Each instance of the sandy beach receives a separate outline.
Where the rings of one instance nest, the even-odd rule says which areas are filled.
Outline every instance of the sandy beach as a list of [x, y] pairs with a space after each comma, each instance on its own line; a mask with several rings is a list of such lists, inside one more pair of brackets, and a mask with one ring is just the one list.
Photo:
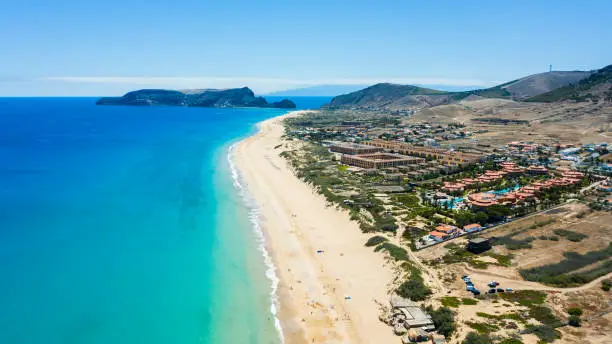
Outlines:
[[363, 245], [369, 236], [362, 234], [356, 223], [349, 220], [348, 214], [328, 206], [325, 200], [295, 176], [285, 160], [278, 155], [285, 149], [280, 147], [283, 131], [282, 118], [300, 113], [293, 112], [261, 123], [259, 132], [239, 143], [236, 148], [234, 160], [249, 191], [261, 208], [261, 219], [267, 242], [267, 247], [277, 268], [276, 273], [280, 280], [278, 292], [280, 303], [279, 316], [286, 343], [396, 343], [400, 340], [392, 334], [392, 329], [378, 320], [379, 308], [377, 302], [388, 304], [387, 289], [393, 278], [392, 267], [386, 263], [383, 255], [375, 253]]

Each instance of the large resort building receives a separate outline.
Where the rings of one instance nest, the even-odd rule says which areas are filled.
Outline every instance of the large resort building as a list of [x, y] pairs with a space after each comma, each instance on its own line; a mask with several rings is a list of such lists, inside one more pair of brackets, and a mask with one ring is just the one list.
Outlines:
[[367, 154], [371, 154], [379, 152], [383, 149], [380, 148], [371, 146], [372, 145], [366, 145], [354, 143], [344, 142], [338, 142], [330, 145], [330, 150], [333, 152], [352, 155]]
[[407, 165], [417, 164], [423, 162], [423, 158], [414, 157], [397, 154], [387, 153], [375, 153], [371, 154], [352, 155], [343, 154], [340, 161], [344, 164], [355, 166], [366, 169], [378, 169], [396, 167]]
[[367, 144], [401, 154], [421, 157], [429, 159], [434, 159], [444, 164], [454, 166], [460, 166], [478, 163], [485, 159], [482, 155], [452, 151], [444, 149], [415, 146], [400, 142], [387, 141], [383, 140], [374, 140], [367, 142]]

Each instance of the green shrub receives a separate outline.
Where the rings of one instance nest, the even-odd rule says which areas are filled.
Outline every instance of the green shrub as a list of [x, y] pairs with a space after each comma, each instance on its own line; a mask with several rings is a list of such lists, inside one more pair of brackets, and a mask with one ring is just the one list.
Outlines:
[[557, 229], [553, 231], [555, 232], [554, 233], [559, 236], [564, 237], [568, 240], [574, 242], [579, 242], [588, 237], [588, 235], [583, 234], [568, 230], [562, 229]]
[[388, 242], [384, 242], [376, 247], [375, 250], [377, 252], [382, 250], [386, 250], [390, 255], [393, 258], [398, 261], [409, 261], [409, 258], [405, 249]]
[[558, 326], [561, 322], [552, 312], [550, 308], [543, 306], [531, 306], [529, 310], [529, 314], [531, 318], [535, 319], [545, 325], [554, 326]]
[[581, 325], [581, 320], [579, 316], [575, 315], [571, 315], [568, 320], [568, 324], [571, 326], [576, 327], [580, 327]]
[[430, 315], [438, 333], [443, 335], [448, 338], [456, 329], [454, 314], [450, 308], [444, 307], [440, 307], [439, 309], [435, 310], [431, 308], [426, 309]]
[[456, 297], [443, 297], [441, 301], [442, 305], [446, 307], [458, 308], [461, 303], [461, 301]]
[[382, 243], [387, 241], [388, 239], [382, 236], [377, 236], [379, 235], [369, 238], [368, 240], [365, 244], [365, 246], [369, 247], [378, 245]]
[[526, 333], [531, 333], [536, 335], [541, 341], [550, 343], [561, 337], [560, 333], [556, 330], [550, 326], [544, 325], [527, 325], [526, 329]]
[[400, 194], [390, 197], [393, 201], [401, 203], [406, 206], [411, 207], [415, 207], [419, 206], [419, 200], [417, 196], [413, 194]]
[[489, 334], [489, 333], [498, 331], [500, 329], [498, 326], [486, 323], [468, 322], [466, 322], [466, 325], [475, 330], [480, 334]]
[[511, 262], [513, 257], [515, 257], [511, 254], [507, 255], [491, 253], [487, 253], [487, 255], [491, 257], [496, 259], [499, 265], [508, 267], [511, 266]]
[[478, 300], [470, 298], [463, 298], [462, 300], [462, 304], [467, 305], [476, 305], [478, 302]]
[[604, 291], [610, 291], [610, 290], [612, 286], [612, 280], [603, 280], [601, 289]]
[[367, 223], [362, 221], [361, 223], [360, 221], [360, 228], [363, 233], [371, 233], [376, 232], [376, 228], [372, 226]]
[[462, 343], [465, 344], [492, 344], [491, 340], [487, 334], [479, 334], [475, 332], [470, 332]]
[[526, 321], [520, 315], [514, 312], [510, 313], [502, 314], [498, 315], [494, 315], [482, 312], [476, 312], [477, 316], [489, 319], [500, 320], [512, 320], [523, 323]]
[[432, 293], [430, 289], [420, 280], [416, 279], [409, 279], [404, 282], [397, 288], [396, 293], [401, 296], [409, 299], [415, 301], [421, 301], [426, 299]]
[[499, 237], [495, 237], [494, 242], [493, 240], [493, 245], [504, 245], [507, 249], [512, 250], [527, 249], [532, 248], [531, 242], [536, 239], [533, 237], [527, 237], [523, 239], [514, 239], [513, 237], [522, 232], [516, 232], [509, 235]]
[[576, 307], [572, 307], [567, 310], [567, 312], [569, 315], [582, 316], [583, 314], [583, 310], [580, 308]]
[[498, 294], [498, 296], [508, 301], [515, 302], [523, 306], [529, 307], [534, 305], [543, 304], [546, 299], [546, 293], [540, 291], [526, 290], [520, 290], [510, 293], [506, 293]]
[[523, 343], [520, 339], [514, 338], [505, 338], [498, 343], [501, 344], [523, 344]]

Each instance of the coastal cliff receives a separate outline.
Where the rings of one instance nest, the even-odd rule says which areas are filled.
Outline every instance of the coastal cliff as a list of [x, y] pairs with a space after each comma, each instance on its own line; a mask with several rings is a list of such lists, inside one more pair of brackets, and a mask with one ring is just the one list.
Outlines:
[[129, 92], [121, 97], [104, 97], [99, 99], [96, 103], [98, 105], [119, 105], [142, 106], [177, 106], [200, 107], [215, 107], [219, 108], [236, 107], [281, 108], [292, 109], [297, 107], [292, 101], [287, 99], [277, 102], [268, 103], [265, 98], [255, 96], [252, 90], [247, 87], [233, 89], [212, 89], [180, 90], [146, 89]]

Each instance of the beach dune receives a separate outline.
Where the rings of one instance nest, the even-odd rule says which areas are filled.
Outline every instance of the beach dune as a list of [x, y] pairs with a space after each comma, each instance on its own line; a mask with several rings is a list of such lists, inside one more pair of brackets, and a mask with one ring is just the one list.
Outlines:
[[357, 223], [350, 221], [348, 214], [328, 205], [322, 196], [315, 193], [311, 187], [297, 178], [287, 163], [279, 154], [283, 151], [281, 137], [283, 133], [282, 119], [287, 116], [295, 116], [300, 112], [294, 112], [259, 123], [259, 132], [239, 143], [235, 149], [234, 161], [251, 195], [260, 206], [262, 226], [266, 236], [266, 244], [276, 266], [279, 279], [280, 318], [285, 343], [389, 343], [400, 342], [389, 327], [378, 320], [379, 304], [388, 302], [387, 288], [393, 277], [392, 266], [386, 263], [382, 254], [377, 254], [363, 245], [369, 236], [361, 233]]

